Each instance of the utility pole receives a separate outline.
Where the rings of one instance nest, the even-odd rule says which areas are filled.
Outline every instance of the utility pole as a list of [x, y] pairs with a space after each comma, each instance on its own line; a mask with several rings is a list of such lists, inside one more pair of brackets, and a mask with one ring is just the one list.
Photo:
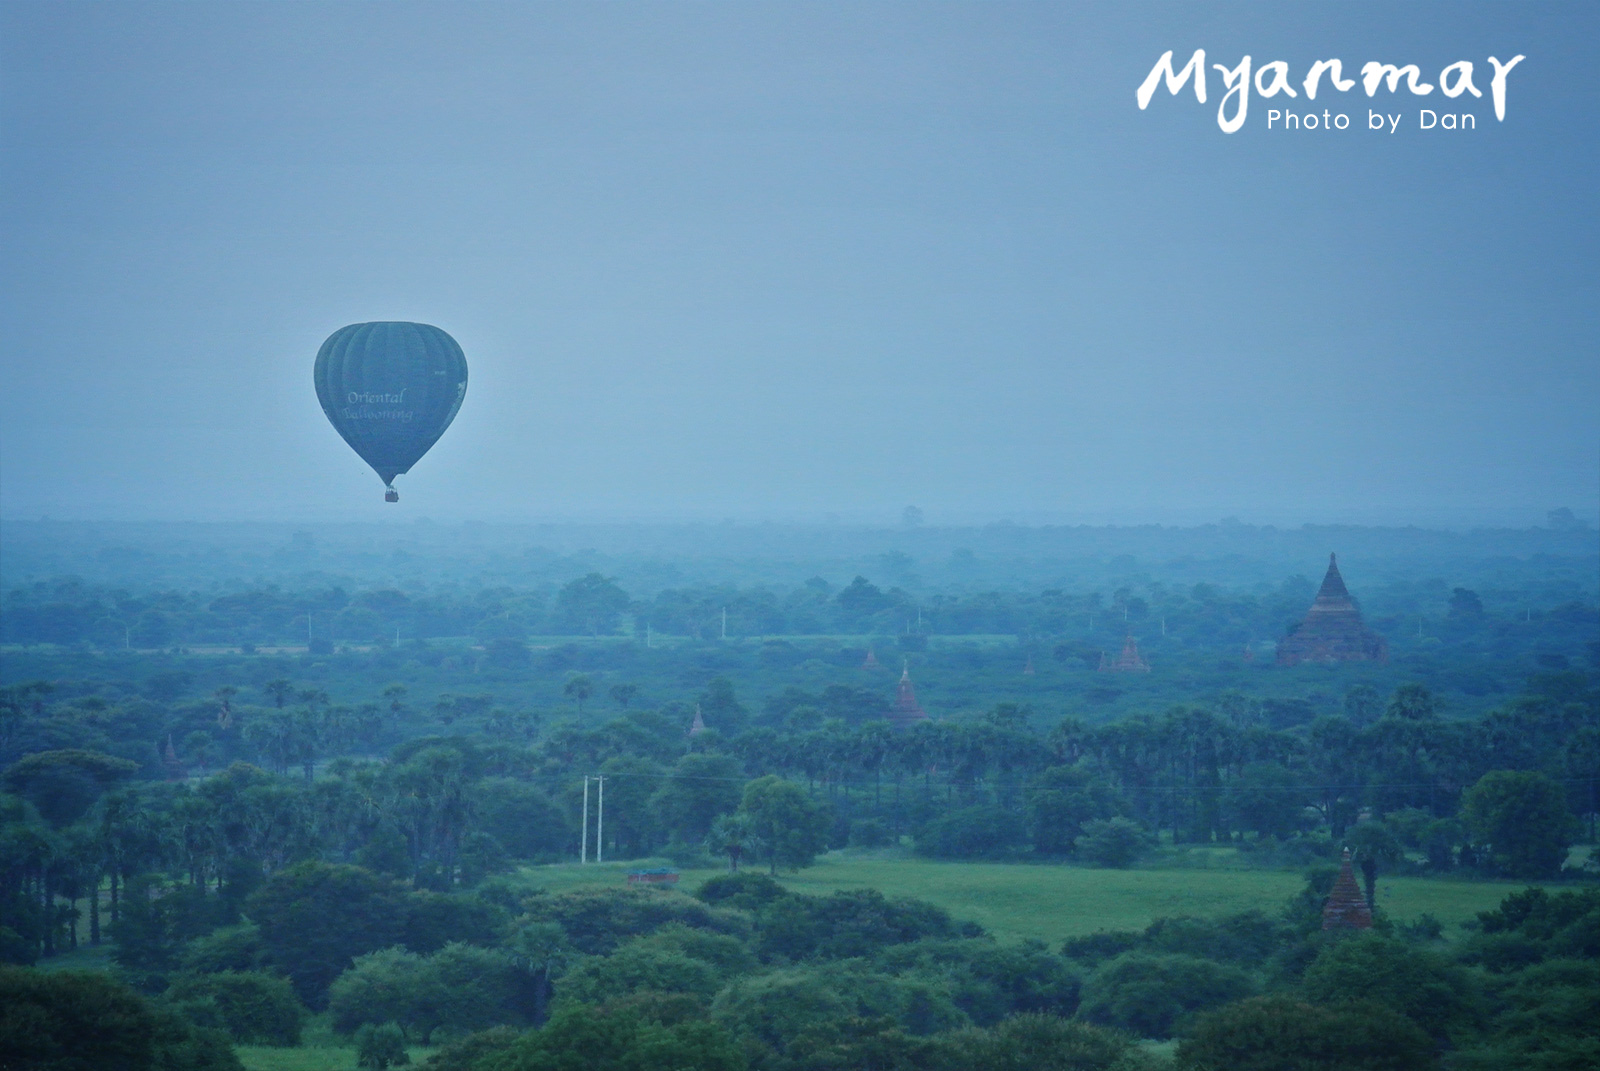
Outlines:
[[596, 838], [596, 863], [603, 862], [603, 789], [605, 777], [601, 776], [596, 778], [598, 785], [598, 816]]
[[726, 621], [727, 617], [726, 612], [726, 608], [724, 607], [721, 612], [721, 639], [726, 641]]
[[581, 863], [587, 864], [588, 828], [589, 777], [585, 775], [584, 782], [583, 795], [581, 847]]
[[1163, 638], [1165, 638], [1167, 634], [1166, 627], [1166, 622], [1164, 614], [1161, 619], [1161, 633]]
[[651, 625], [647, 622], [647, 649], [652, 648], [652, 634]]
[[400, 631], [399, 627], [396, 628], [395, 646], [397, 649], [400, 645], [401, 640], [400, 637]]

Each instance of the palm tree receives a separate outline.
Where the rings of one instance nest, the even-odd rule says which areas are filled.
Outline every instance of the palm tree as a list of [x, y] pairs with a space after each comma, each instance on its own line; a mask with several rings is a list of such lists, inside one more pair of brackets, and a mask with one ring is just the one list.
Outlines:
[[569, 679], [564, 688], [564, 694], [575, 699], [577, 706], [578, 717], [582, 718], [583, 706], [584, 702], [593, 694], [594, 686], [592, 679], [585, 674], [578, 674]]
[[215, 691], [213, 696], [218, 705], [218, 715], [217, 720], [219, 728], [226, 730], [232, 726], [231, 698], [237, 694], [237, 688], [230, 686], [222, 686]]
[[505, 947], [514, 967], [530, 979], [532, 994], [530, 1019], [535, 1027], [542, 1025], [547, 1017], [546, 1011], [554, 979], [559, 976], [574, 956], [562, 927], [552, 922], [529, 922], [519, 927]]
[[269, 695], [273, 698], [276, 707], [281, 710], [293, 691], [293, 685], [286, 679], [279, 678], [266, 682], [262, 687], [262, 691]]
[[740, 858], [747, 853], [754, 854], [760, 850], [761, 843], [750, 815], [736, 812], [717, 816], [713, 821], [705, 842], [708, 850], [716, 854], [722, 854], [728, 856], [730, 872], [738, 872]]

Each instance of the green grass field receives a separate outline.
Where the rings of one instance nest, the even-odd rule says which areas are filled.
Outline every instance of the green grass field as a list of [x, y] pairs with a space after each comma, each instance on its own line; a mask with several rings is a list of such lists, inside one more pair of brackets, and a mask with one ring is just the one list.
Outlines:
[[[822, 894], [837, 890], [875, 888], [890, 896], [910, 896], [938, 904], [957, 918], [974, 920], [1001, 939], [1038, 938], [1053, 945], [1065, 938], [1104, 930], [1141, 929], [1162, 916], [1216, 916], [1253, 909], [1275, 912], [1304, 885], [1299, 871], [1196, 869], [1106, 870], [1072, 866], [930, 861], [891, 851], [874, 853], [833, 852], [798, 874], [779, 874], [779, 880], [799, 893]], [[1447, 936], [1460, 931], [1457, 924], [1496, 906], [1509, 893], [1524, 887], [1518, 883], [1379, 877], [1378, 905], [1398, 921], [1412, 921], [1426, 911], [1444, 923]], [[626, 871], [645, 864], [636, 861], [625, 864], [567, 864], [523, 869], [527, 882], [553, 892], [587, 886], [624, 884]], [[689, 892], [720, 870], [684, 870], [678, 887]]]

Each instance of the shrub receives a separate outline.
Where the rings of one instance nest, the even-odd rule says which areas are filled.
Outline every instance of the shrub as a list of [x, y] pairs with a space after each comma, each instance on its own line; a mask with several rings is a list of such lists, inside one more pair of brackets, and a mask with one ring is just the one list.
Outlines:
[[709, 964], [659, 948], [631, 943], [604, 957], [587, 957], [566, 974], [557, 985], [557, 1000], [564, 1004], [593, 1004], [643, 991], [693, 994], [708, 999], [719, 989], [719, 975]]
[[1142, 944], [1153, 951], [1190, 955], [1220, 961], [1251, 965], [1262, 963], [1279, 949], [1287, 935], [1279, 924], [1257, 910], [1216, 919], [1200, 919], [1189, 917], [1163, 918], [1151, 924], [1145, 931]]
[[1106, 820], [1096, 820], [1083, 823], [1084, 834], [1076, 840], [1077, 853], [1087, 861], [1108, 868], [1124, 869], [1132, 866], [1153, 844], [1153, 840], [1141, 826], [1129, 819], [1119, 817]]
[[933, 937], [975, 936], [982, 932], [972, 925], [954, 923], [941, 907], [909, 898], [886, 899], [875, 889], [835, 893], [827, 897], [787, 896], [769, 903], [758, 914], [759, 945], [763, 957], [779, 955], [796, 961], [816, 954], [832, 958], [868, 957], [881, 947]]
[[848, 841], [849, 846], [863, 848], [878, 848], [890, 843], [889, 833], [882, 822], [876, 819], [859, 819], [851, 822]]
[[661, 889], [586, 889], [537, 899], [528, 904], [528, 916], [534, 921], [547, 921], [559, 924], [577, 950], [590, 955], [606, 955], [629, 937], [647, 934], [670, 922], [679, 922], [692, 927], [719, 932], [739, 934], [748, 931], [748, 925], [738, 913], [712, 909], [704, 903], [676, 891]]
[[359, 956], [397, 943], [403, 935], [405, 896], [393, 883], [359, 867], [308, 861], [277, 873], [247, 900], [246, 912], [259, 928], [263, 947], [269, 962], [288, 974], [303, 1002], [318, 1009], [325, 1001], [329, 984]]
[[1158, 1066], [1141, 1052], [1129, 1038], [1091, 1025], [1043, 1014], [1028, 1014], [1011, 1017], [989, 1030], [959, 1032], [949, 1040], [958, 1057], [953, 1066], [991, 1071], [1143, 1071]]
[[228, 970], [237, 971], [255, 971], [262, 965], [264, 954], [259, 930], [255, 925], [247, 923], [242, 925], [223, 928], [188, 942], [180, 956], [180, 966], [184, 971], [194, 973], [211, 973]]
[[1315, 1003], [1331, 1004], [1362, 999], [1403, 1014], [1439, 1042], [1469, 1033], [1481, 1019], [1481, 996], [1475, 976], [1465, 968], [1429, 950], [1376, 933], [1370, 932], [1328, 945], [1306, 971], [1302, 985], [1306, 996]]
[[878, 954], [877, 965], [895, 974], [915, 971], [949, 980], [953, 1002], [979, 1026], [992, 1026], [1010, 1015], [1033, 1012], [1070, 1017], [1078, 1007], [1082, 981], [1070, 962], [1049, 952], [1043, 944], [1032, 940], [1013, 945], [1000, 945], [988, 940], [926, 940], [889, 947]]
[[1140, 944], [1142, 935], [1135, 931], [1103, 931], [1068, 939], [1064, 942], [1061, 950], [1061, 954], [1092, 969], [1107, 960], [1132, 950]]
[[1378, 1005], [1364, 1002], [1324, 1008], [1281, 996], [1257, 997], [1202, 1014], [1196, 1019], [1191, 1036], [1179, 1044], [1176, 1065], [1185, 1071], [1422, 1071], [1436, 1066], [1432, 1043], [1426, 1034], [1400, 1014]]
[[951, 1001], [944, 980], [933, 982], [916, 975], [898, 978], [851, 969], [805, 967], [787, 969], [738, 978], [719, 992], [712, 1006], [712, 1017], [740, 1036], [750, 1038], [782, 1057], [805, 1035], [833, 1030], [835, 1024], [852, 1017], [889, 1017], [909, 1034], [923, 1035], [965, 1025], [968, 1019]]
[[405, 1045], [405, 1037], [400, 1028], [392, 1022], [378, 1026], [364, 1025], [355, 1035], [358, 1067], [382, 1071], [390, 1067], [408, 1065], [410, 1061]]
[[736, 873], [724, 874], [707, 879], [693, 895], [708, 903], [721, 904], [745, 910], [754, 910], [774, 900], [790, 894], [779, 882], [765, 874], [749, 871], [741, 871]]
[[471, 894], [445, 894], [433, 892], [416, 892], [407, 897], [403, 935], [403, 944], [412, 951], [423, 954], [432, 953], [453, 942], [490, 946], [497, 942], [508, 921], [505, 911]]
[[1084, 986], [1080, 1016], [1098, 1024], [1121, 1028], [1142, 1037], [1169, 1038], [1185, 1016], [1252, 995], [1257, 987], [1251, 976], [1242, 969], [1193, 956], [1131, 952], [1112, 959], [1097, 969]]
[[628, 1007], [610, 1009], [579, 1005], [558, 1012], [542, 1029], [528, 1032], [506, 1048], [485, 1056], [473, 1065], [475, 1071], [523, 1071], [528, 1068], [579, 1069], [583, 1071], [642, 1071], [646, 1069], [692, 1068], [696, 1071], [744, 1071], [747, 1062], [725, 1028], [700, 1018], [665, 1024], [653, 1021]]
[[1547, 775], [1537, 771], [1499, 771], [1487, 773], [1461, 796], [1461, 819], [1482, 849], [1480, 857], [1495, 873], [1518, 878], [1544, 878], [1559, 873], [1579, 824], [1568, 809], [1565, 788]]
[[299, 1044], [304, 1011], [287, 979], [262, 973], [227, 970], [219, 972], [178, 978], [164, 996], [167, 1000], [181, 1009], [186, 1005], [208, 1003], [214, 1007], [219, 1020], [218, 1024], [239, 1044], [291, 1047]]
[[507, 1026], [499, 1026], [471, 1034], [451, 1042], [432, 1054], [423, 1066], [429, 1071], [472, 1071], [480, 1061], [493, 1054], [503, 1052], [521, 1037], [523, 1031]]
[[576, 831], [569, 829], [568, 821], [544, 793], [534, 786], [509, 778], [483, 778], [473, 786], [473, 799], [482, 829], [492, 835], [512, 857], [519, 859], [547, 858], [566, 851]]
[[409, 1036], [423, 1042], [438, 1029], [453, 1033], [466, 1033], [509, 1021], [523, 1022], [520, 999], [522, 978], [503, 953], [454, 943], [429, 956], [420, 956], [397, 947], [361, 956], [330, 988], [329, 1007], [335, 1029], [347, 1033], [386, 1022], [396, 1023]]
[[980, 857], [1013, 851], [1023, 845], [1026, 835], [1020, 817], [994, 805], [954, 809], [931, 820], [916, 833], [914, 841], [917, 853], [937, 858]]
[[1105, 782], [1078, 768], [1057, 766], [1043, 771], [1032, 780], [1027, 797], [1027, 810], [1030, 835], [1036, 852], [1049, 855], [1070, 855], [1086, 821], [1113, 817], [1121, 804]]
[[132, 989], [98, 972], [41, 972], [25, 968], [0, 966], [0, 1066], [39, 1071], [84, 1071], [104, 1068], [119, 1071], [243, 1071], [225, 1034], [196, 1027], [172, 1011], [157, 1006]]

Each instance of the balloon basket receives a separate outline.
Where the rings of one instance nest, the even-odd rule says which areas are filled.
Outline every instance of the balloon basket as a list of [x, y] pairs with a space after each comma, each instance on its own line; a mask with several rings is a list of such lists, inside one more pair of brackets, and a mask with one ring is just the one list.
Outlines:
[[398, 502], [399, 498], [397, 490], [392, 489], [388, 489], [385, 494], [385, 502], [392, 503]]

